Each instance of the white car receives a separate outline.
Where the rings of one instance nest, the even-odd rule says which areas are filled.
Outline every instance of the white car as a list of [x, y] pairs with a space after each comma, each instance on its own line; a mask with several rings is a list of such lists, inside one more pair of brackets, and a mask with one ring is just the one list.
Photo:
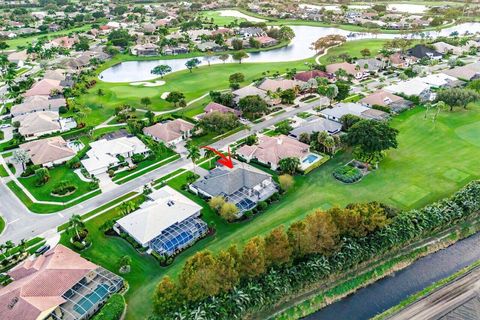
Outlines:
[[8, 128], [12, 125], [8, 124], [2, 124], [1, 126], [0, 124], [0, 129], [3, 129]]

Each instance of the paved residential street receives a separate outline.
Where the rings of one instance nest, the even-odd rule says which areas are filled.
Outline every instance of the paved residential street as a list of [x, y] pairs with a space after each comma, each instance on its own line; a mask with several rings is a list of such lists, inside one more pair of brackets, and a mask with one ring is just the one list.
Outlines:
[[[74, 214], [82, 215], [91, 211], [121, 196], [137, 189], [140, 190], [146, 184], [180, 168], [192, 169], [191, 161], [183, 157], [179, 159], [108, 191], [74, 206], [56, 213], [48, 214], [38, 214], [30, 212], [16, 196], [12, 193], [3, 180], [0, 184], [0, 203], [2, 204], [0, 208], [1, 215], [5, 218], [7, 225], [6, 229], [0, 236], [0, 243], [10, 240], [17, 242], [23, 239], [28, 239], [41, 234], [54, 230], [59, 225], [63, 224]], [[291, 118], [297, 114], [311, 109], [316, 106], [328, 104], [328, 99], [323, 98], [314, 102], [308, 104], [304, 104], [297, 108], [280, 114], [270, 119], [257, 124], [253, 125], [250, 130], [244, 130], [227, 137], [213, 144], [213, 147], [224, 151], [232, 143], [249, 135], [267, 128], [280, 121]]]

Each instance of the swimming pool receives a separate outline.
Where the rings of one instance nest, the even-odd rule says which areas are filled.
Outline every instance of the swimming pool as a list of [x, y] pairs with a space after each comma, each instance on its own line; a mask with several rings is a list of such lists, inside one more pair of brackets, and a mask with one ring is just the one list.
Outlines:
[[311, 164], [318, 160], [319, 158], [320, 157], [314, 154], [310, 154], [304, 159], [303, 159], [302, 163], [307, 164]]
[[100, 284], [100, 285], [96, 287], [94, 291], [88, 294], [77, 303], [74, 307], [74, 311], [81, 315], [82, 315], [88, 312], [94, 305], [100, 301], [102, 301], [107, 296], [109, 292], [108, 287], [109, 289], [109, 286], [105, 284]]

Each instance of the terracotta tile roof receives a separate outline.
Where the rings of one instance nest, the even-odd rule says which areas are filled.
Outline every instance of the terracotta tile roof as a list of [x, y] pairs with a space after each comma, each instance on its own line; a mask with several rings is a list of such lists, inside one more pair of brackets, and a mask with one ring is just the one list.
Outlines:
[[310, 70], [312, 71], [307, 71], [298, 73], [293, 77], [297, 80], [298, 80], [306, 82], [311, 79], [313, 78], [314, 79], [318, 77], [326, 78], [331, 79], [334, 77], [332, 74], [319, 70]]
[[238, 154], [247, 158], [255, 158], [264, 163], [269, 163], [277, 166], [280, 160], [286, 158], [293, 157], [301, 159], [309, 153], [309, 146], [290, 137], [283, 135], [272, 137], [264, 136], [260, 137], [257, 145], [249, 146], [245, 145], [237, 150], [237, 154]]
[[258, 88], [265, 91], [269, 91], [273, 92], [278, 90], [282, 90], [292, 89], [301, 84], [301, 82], [296, 80], [282, 79], [265, 79], [259, 86]]
[[205, 113], [209, 113], [215, 111], [221, 112], [222, 113], [226, 113], [230, 112], [236, 114], [237, 116], [241, 115], [241, 111], [231, 108], [215, 102], [211, 102], [204, 108], [204, 111]]
[[189, 131], [193, 129], [194, 125], [184, 120], [180, 119], [176, 119], [165, 123], [158, 123], [150, 127], [144, 128], [144, 133], [168, 143], [181, 137], [184, 133]]
[[0, 288], [0, 314], [2, 320], [30, 320], [37, 319], [40, 314], [56, 307], [65, 302], [61, 296], [90, 272], [98, 268], [98, 266], [84, 259], [78, 254], [67, 248], [62, 245], [57, 245], [56, 247], [33, 261], [28, 260], [13, 268], [7, 273], [15, 280], [5, 287]]
[[26, 97], [38, 95], [50, 95], [51, 91], [55, 89], [61, 91], [62, 87], [60, 86], [60, 82], [59, 80], [47, 79], [43, 79], [35, 83], [29, 90], [28, 89], [24, 95]]
[[31, 158], [31, 161], [35, 164], [40, 164], [40, 165], [75, 156], [76, 152], [70, 148], [62, 137], [58, 136], [45, 139], [28, 142], [21, 145], [20, 144], [20, 148], [27, 151]]
[[374, 105], [387, 106], [392, 103], [396, 102], [401, 100], [404, 99], [391, 93], [383, 90], [379, 90], [367, 96], [359, 101], [360, 103], [364, 103], [370, 105]]

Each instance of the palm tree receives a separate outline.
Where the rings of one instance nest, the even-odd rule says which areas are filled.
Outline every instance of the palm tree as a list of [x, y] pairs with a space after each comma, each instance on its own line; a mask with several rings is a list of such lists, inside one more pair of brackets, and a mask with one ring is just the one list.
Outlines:
[[78, 229], [84, 227], [84, 224], [80, 215], [77, 215], [75, 214], [71, 216], [68, 222], [68, 230], [74, 229], [73, 230], [75, 231], [76, 237], [79, 241], [80, 239], [80, 237]]
[[201, 157], [200, 150], [196, 145], [191, 144], [187, 146], [187, 149], [188, 153], [187, 158], [192, 160], [193, 166], [193, 170], [195, 174], [196, 172], [196, 166], [195, 162]]
[[212, 150], [208, 149], [205, 149], [205, 151], [204, 156], [208, 158], [209, 158], [209, 168], [213, 167], [212, 166], [212, 162], [211, 164], [212, 159], [216, 159], [214, 158], [216, 154]]

